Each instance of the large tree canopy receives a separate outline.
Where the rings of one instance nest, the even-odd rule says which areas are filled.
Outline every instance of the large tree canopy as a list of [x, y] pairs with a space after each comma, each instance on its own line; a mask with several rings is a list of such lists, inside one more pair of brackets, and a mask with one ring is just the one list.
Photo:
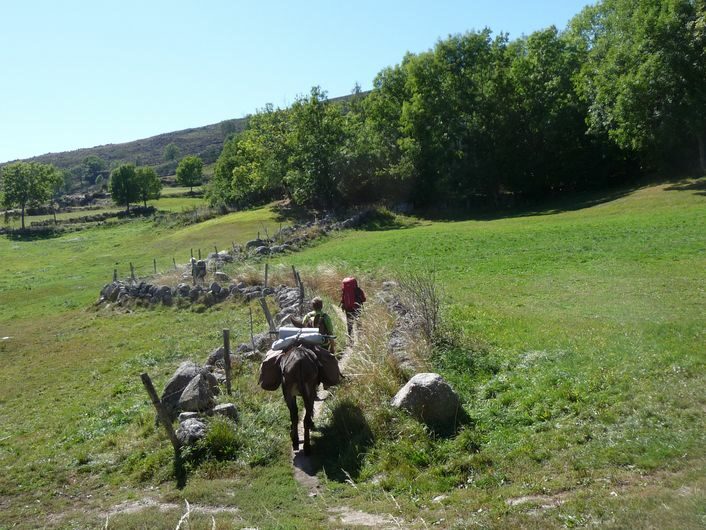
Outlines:
[[52, 165], [36, 163], [17, 162], [3, 167], [0, 176], [0, 195], [3, 207], [8, 208], [17, 207], [21, 209], [21, 228], [25, 229], [25, 211], [26, 207], [40, 204], [48, 200], [61, 177], [61, 173]]
[[226, 143], [209, 190], [210, 202], [232, 202], [243, 205], [285, 194], [297, 203], [316, 207], [377, 201], [410, 201], [419, 206], [438, 204], [469, 207], [599, 187], [633, 178], [638, 167], [653, 168], [656, 161], [668, 167], [683, 156], [687, 139], [693, 155], [699, 145], [702, 168], [706, 163], [706, 0], [605, 0], [579, 14], [564, 33], [552, 27], [512, 41], [487, 29], [447, 37], [425, 53], [405, 55], [400, 64], [380, 71], [369, 94], [354, 93], [348, 100], [329, 101], [324, 91], [315, 86], [308, 97], [299, 97], [289, 109], [267, 109], [250, 118], [248, 129]]
[[702, 170], [706, 170], [706, 6], [705, 0], [605, 0], [597, 5], [585, 9], [572, 23], [572, 31], [582, 42], [588, 52], [579, 82], [579, 89], [590, 105], [588, 120], [593, 131], [604, 132], [622, 148], [643, 152], [664, 152], [691, 138], [690, 143], [699, 150], [699, 160]]

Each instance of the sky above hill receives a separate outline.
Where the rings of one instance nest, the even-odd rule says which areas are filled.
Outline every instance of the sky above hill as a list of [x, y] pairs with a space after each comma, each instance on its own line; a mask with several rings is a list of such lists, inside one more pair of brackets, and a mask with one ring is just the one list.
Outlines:
[[355, 2], [206, 0], [202, 1], [164, 0], [107, 2], [32, 0], [17, 2], [2, 0], [0, 42], [0, 162], [60, 151], [128, 141], [245, 116], [270, 103], [283, 108], [318, 84], [332, 97], [350, 93], [356, 82], [365, 90], [370, 89], [375, 75], [384, 67], [398, 64], [406, 52], [418, 53], [432, 48], [437, 40], [452, 34], [489, 27], [494, 33], [507, 32], [512, 39], [555, 24], [560, 29], [587, 4], [588, 0], [359, 0]]

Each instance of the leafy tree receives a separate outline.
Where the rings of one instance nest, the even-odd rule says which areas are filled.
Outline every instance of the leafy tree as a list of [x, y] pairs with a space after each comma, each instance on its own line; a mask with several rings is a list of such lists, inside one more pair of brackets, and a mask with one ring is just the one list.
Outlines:
[[344, 140], [344, 123], [340, 106], [329, 103], [326, 92], [317, 87], [313, 87], [308, 99], [300, 98], [294, 103], [290, 112], [290, 130], [288, 134], [288, 142], [291, 153], [289, 157], [289, 170], [285, 178], [285, 185], [290, 189], [293, 199], [299, 204], [333, 207], [340, 199], [338, 188], [338, 174], [335, 170], [337, 163], [338, 150]]
[[0, 187], [3, 207], [8, 209], [18, 206], [21, 210], [21, 228], [25, 229], [25, 207], [38, 205], [48, 200], [51, 195], [54, 184], [59, 174], [58, 170], [50, 164], [16, 162], [2, 168]]
[[193, 192], [193, 186], [200, 185], [202, 181], [202, 175], [203, 163], [200, 157], [192, 155], [183, 158], [178, 164], [176, 174], [177, 182], [184, 186], [190, 187], [191, 194]]
[[55, 224], [57, 224], [56, 213], [56, 205], [59, 199], [65, 191], [67, 184], [67, 178], [65, 173], [57, 169], [49, 173], [50, 199], [52, 211]]
[[594, 6], [588, 7], [572, 21], [572, 32], [589, 52], [577, 85], [590, 106], [588, 120], [592, 131], [606, 133], [619, 147], [643, 153], [663, 153], [688, 141], [698, 150], [701, 169], [706, 171], [706, 37], [706, 2], [702, 0], [604, 0]]
[[136, 182], [140, 198], [143, 202], [146, 209], [147, 205], [147, 200], [156, 199], [160, 197], [162, 187], [162, 183], [155, 171], [152, 167], [138, 167], [135, 171]]
[[99, 174], [107, 169], [107, 163], [101, 158], [95, 155], [89, 155], [83, 159], [82, 164], [83, 173], [85, 181], [90, 184], [94, 184]]
[[164, 149], [163, 156], [165, 161], [169, 162], [175, 160], [179, 157], [180, 153], [180, 148], [174, 143], [169, 143]]
[[123, 164], [111, 171], [109, 187], [112, 199], [118, 206], [126, 206], [126, 210], [129, 214], [130, 203], [135, 202], [140, 199], [140, 189], [137, 181], [136, 170], [134, 164]]

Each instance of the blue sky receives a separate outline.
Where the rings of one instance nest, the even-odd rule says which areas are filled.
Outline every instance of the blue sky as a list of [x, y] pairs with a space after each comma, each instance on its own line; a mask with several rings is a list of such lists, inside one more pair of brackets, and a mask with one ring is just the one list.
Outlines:
[[165, 132], [208, 124], [249, 114], [269, 103], [283, 107], [318, 84], [332, 97], [349, 93], [357, 81], [366, 90], [381, 68], [399, 63], [405, 52], [422, 52], [447, 35], [488, 27], [496, 33], [502, 31], [514, 38], [554, 24], [560, 29], [589, 2], [584, 0], [440, 0], [434, 1], [358, 0], [350, 2], [298, 1], [184, 1], [174, 0], [74, 1], [0, 0], [0, 162], [42, 154], [138, 139]]

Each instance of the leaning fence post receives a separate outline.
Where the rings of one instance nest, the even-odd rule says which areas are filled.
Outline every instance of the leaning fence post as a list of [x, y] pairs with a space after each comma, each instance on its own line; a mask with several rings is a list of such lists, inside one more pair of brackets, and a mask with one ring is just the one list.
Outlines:
[[298, 277], [296, 269], [294, 265], [292, 265], [292, 269], [294, 280], [295, 287], [298, 287]]
[[252, 307], [250, 304], [249, 309], [250, 329], [251, 342], [252, 346], [252, 351], [255, 352], [255, 345], [253, 327], [253, 318]]
[[218, 250], [216, 245], [214, 245], [214, 249], [217, 256], [218, 254]]
[[226, 381], [226, 390], [228, 395], [231, 395], [231, 370], [230, 347], [230, 329], [223, 329], [224, 361]]
[[297, 282], [299, 289], [299, 314], [301, 315], [303, 311], [303, 307], [304, 299], [305, 295], [304, 286], [299, 273], [297, 272], [296, 274]]
[[158, 397], [148, 373], [142, 373], [141, 378], [146, 390], [149, 395], [154, 406], [157, 411], [158, 416], [166, 431], [174, 448], [176, 456], [179, 456], [180, 447], [180, 443], [175, 433], [169, 416]]
[[175, 257], [173, 257], [173, 264], [175, 272], [177, 270], [177, 266], [175, 261]]
[[259, 301], [268, 323], [270, 333], [271, 332], [276, 332], [276, 328], [271, 314], [267, 305], [266, 299], [263, 297], [259, 298]]

